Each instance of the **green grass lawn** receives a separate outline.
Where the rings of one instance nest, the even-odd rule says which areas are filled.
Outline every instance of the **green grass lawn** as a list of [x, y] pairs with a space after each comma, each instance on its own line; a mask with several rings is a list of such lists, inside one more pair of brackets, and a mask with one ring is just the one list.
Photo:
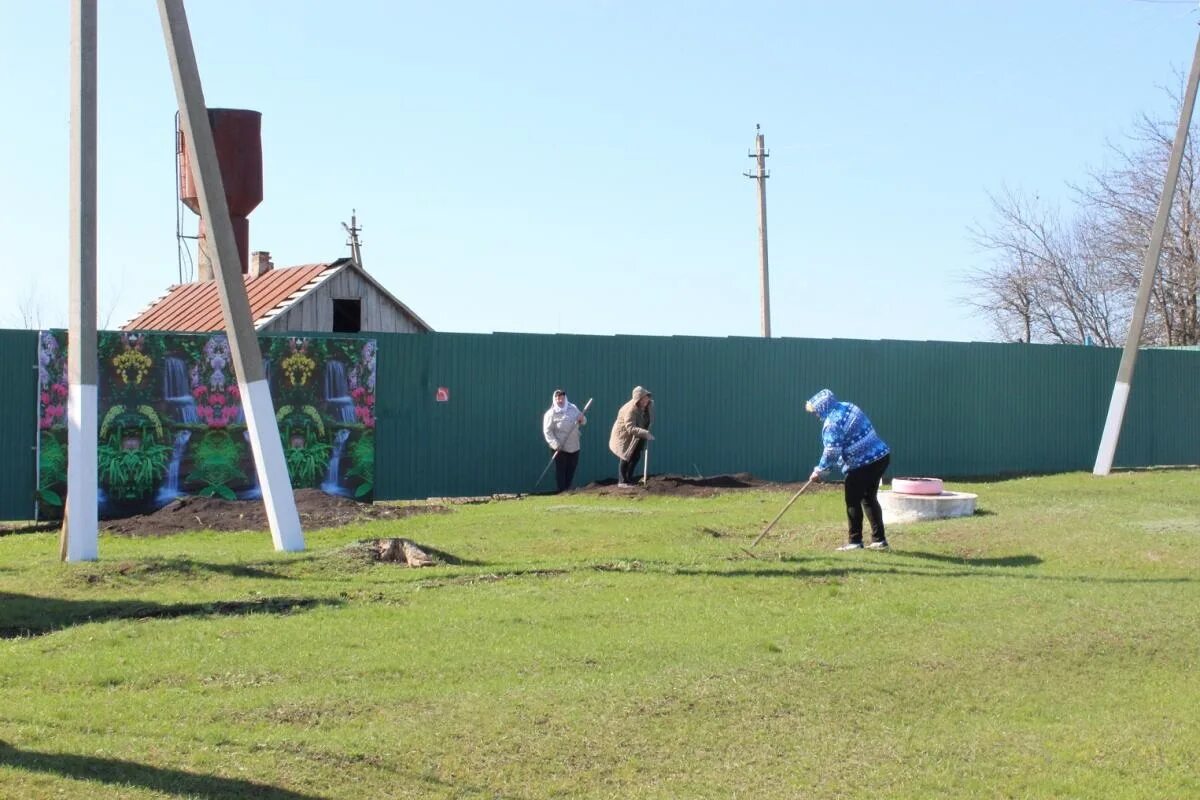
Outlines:
[[[803, 495], [751, 560], [741, 551], [787, 500], [787, 493], [744, 492], [703, 499], [547, 496], [456, 508], [453, 512], [309, 533], [307, 553], [275, 554], [267, 533], [200, 533], [148, 539], [102, 536], [99, 563], [62, 566], [53, 533], [0, 536], [0, 797], [412, 798], [1179, 798], [1200, 796], [1200, 679], [1200, 471], [1154, 471], [1095, 478], [1079, 474], [949, 487], [979, 492], [979, 513], [969, 518], [891, 528], [892, 552], [832, 552], [845, 536], [839, 492]], [[456, 556], [462, 564], [417, 570], [369, 564], [344, 549], [357, 539], [402, 535]]]

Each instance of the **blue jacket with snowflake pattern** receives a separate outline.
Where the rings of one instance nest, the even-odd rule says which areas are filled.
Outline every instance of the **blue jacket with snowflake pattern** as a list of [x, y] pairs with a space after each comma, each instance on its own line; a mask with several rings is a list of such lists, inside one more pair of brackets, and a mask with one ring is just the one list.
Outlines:
[[870, 420], [860, 408], [852, 403], [839, 401], [829, 389], [823, 389], [808, 401], [807, 406], [821, 418], [823, 451], [816, 469], [823, 471], [829, 470], [836, 463], [845, 473], [876, 461], [891, 452], [888, 445], [878, 436]]

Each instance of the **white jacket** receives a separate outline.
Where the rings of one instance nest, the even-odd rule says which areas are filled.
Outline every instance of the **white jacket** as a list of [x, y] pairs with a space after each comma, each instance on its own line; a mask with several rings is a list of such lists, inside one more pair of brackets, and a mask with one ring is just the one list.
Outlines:
[[553, 449], [561, 449], [566, 452], [572, 453], [580, 451], [580, 441], [579, 428], [586, 423], [586, 418], [578, 408], [568, 400], [561, 409], [555, 406], [552, 399], [551, 407], [545, 412], [543, 419], [543, 432], [546, 442]]

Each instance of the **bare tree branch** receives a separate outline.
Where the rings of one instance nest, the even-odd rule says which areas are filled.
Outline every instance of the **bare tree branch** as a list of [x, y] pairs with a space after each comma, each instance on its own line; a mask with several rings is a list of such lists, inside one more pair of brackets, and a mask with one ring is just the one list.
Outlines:
[[[987, 314], [999, 336], [1009, 340], [1019, 331], [1019, 340], [1120, 346], [1124, 342], [1172, 146], [1175, 124], [1141, 115], [1122, 145], [1109, 145], [1116, 166], [1092, 173], [1084, 186], [1072, 186], [1075, 198], [1071, 215], [1065, 218], [1030, 198], [1008, 190], [992, 196], [993, 218], [988, 225], [971, 230], [976, 242], [993, 256], [991, 265], [969, 273], [974, 291], [969, 302]], [[1200, 344], [1200, 166], [1192, 130], [1184, 150], [1182, 168], [1141, 342], [1169, 345]], [[1183, 93], [1171, 92], [1177, 110]]]
[[39, 330], [43, 328], [42, 323], [43, 314], [41, 301], [38, 295], [36, 284], [31, 284], [23, 297], [18, 301], [15, 315], [10, 315], [19, 323], [20, 327], [26, 329]]

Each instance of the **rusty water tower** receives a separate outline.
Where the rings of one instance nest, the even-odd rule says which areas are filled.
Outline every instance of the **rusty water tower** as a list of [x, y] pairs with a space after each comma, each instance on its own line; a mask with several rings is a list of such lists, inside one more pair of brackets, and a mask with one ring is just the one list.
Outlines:
[[[248, 215], [263, 201], [263, 178], [261, 132], [261, 112], [241, 109], [209, 108], [208, 112], [223, 184], [239, 253], [242, 274], [249, 272], [249, 230]], [[201, 214], [197, 181], [192, 172], [190, 152], [182, 130], [177, 130], [177, 149], [180, 201], [197, 215]], [[208, 281], [215, 277], [209, 250], [205, 220], [201, 217], [199, 224], [197, 281]]]

